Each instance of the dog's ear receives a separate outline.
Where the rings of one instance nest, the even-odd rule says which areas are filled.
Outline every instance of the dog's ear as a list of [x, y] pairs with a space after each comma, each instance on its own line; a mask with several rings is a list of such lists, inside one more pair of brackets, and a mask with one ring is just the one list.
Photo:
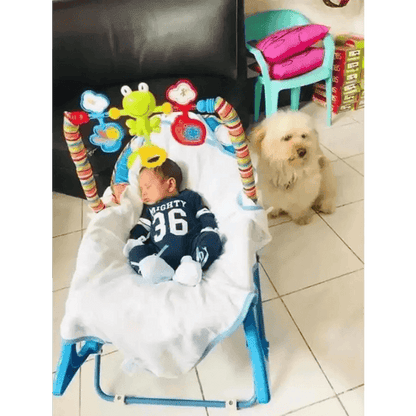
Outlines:
[[264, 123], [259, 124], [259, 125], [252, 129], [248, 136], [248, 141], [252, 144], [254, 149], [259, 152], [261, 147], [261, 142], [264, 138], [266, 134], [266, 128], [264, 124]]

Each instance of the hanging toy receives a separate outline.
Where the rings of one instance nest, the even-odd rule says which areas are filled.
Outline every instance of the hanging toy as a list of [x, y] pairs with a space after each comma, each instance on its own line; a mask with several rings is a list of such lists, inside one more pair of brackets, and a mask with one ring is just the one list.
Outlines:
[[115, 152], [120, 149], [124, 135], [123, 129], [116, 123], [105, 123], [104, 120], [109, 115], [104, 111], [110, 104], [109, 100], [104, 94], [98, 94], [91, 90], [87, 90], [82, 94], [80, 103], [84, 112], [76, 112], [78, 119], [79, 117], [78, 123], [84, 124], [90, 120], [94, 119], [98, 120], [99, 124], [93, 128], [93, 134], [88, 138], [92, 144], [100, 147], [102, 151], [108, 153]]
[[78, 126], [88, 123], [90, 120], [88, 113], [84, 111], [75, 111], [73, 112], [68, 112], [67, 111], [66, 116], [73, 125]]
[[194, 146], [203, 144], [205, 142], [206, 134], [206, 129], [203, 123], [200, 121], [189, 117], [189, 111], [197, 109], [195, 103], [197, 96], [197, 91], [190, 81], [186, 80], [179, 80], [177, 83], [169, 87], [166, 93], [166, 96], [169, 101], [173, 103], [174, 110], [183, 112], [182, 114], [177, 116], [171, 126], [171, 131], [174, 138], [181, 144]]
[[160, 112], [167, 114], [172, 111], [171, 105], [167, 102], [160, 106], [156, 106], [156, 101], [154, 96], [149, 90], [149, 86], [145, 83], [140, 83], [137, 91], [132, 91], [129, 86], [124, 86], [120, 89], [124, 97], [122, 103], [123, 110], [114, 107], [109, 110], [109, 117], [113, 119], [117, 119], [121, 116], [129, 116], [133, 118], [126, 120], [126, 124], [129, 129], [129, 134], [144, 137], [144, 145], [130, 155], [127, 165], [129, 169], [133, 164], [138, 155], [141, 159], [142, 165], [151, 168], [161, 165], [166, 159], [167, 155], [165, 150], [156, 146], [151, 143], [150, 136], [153, 132], [160, 133], [160, 118], [156, 117], [149, 118], [153, 113]]

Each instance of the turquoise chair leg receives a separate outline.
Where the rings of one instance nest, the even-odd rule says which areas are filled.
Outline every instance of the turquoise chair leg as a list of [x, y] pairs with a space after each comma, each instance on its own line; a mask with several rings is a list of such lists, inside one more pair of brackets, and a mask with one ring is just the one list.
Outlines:
[[256, 123], [259, 119], [260, 113], [260, 107], [263, 89], [263, 84], [258, 78], [255, 84], [254, 99], [254, 120]]
[[265, 109], [266, 117], [268, 117], [275, 113], [277, 110], [279, 93], [280, 91], [274, 88], [271, 88], [266, 85], [264, 86], [265, 90]]
[[326, 88], [327, 114], [327, 126], [331, 126], [332, 122], [332, 76], [327, 79], [326, 80]]
[[291, 89], [291, 110], [296, 111], [300, 110], [299, 109], [300, 95], [301, 89], [300, 87], [296, 87]]

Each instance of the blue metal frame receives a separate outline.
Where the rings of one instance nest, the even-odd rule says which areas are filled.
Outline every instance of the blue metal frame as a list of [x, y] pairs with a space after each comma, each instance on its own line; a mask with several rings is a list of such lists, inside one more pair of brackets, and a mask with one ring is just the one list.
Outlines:
[[[254, 394], [249, 400], [238, 401], [236, 405], [238, 409], [248, 408], [258, 403], [264, 404], [270, 402], [270, 392], [268, 370], [269, 344], [266, 339], [265, 334], [259, 276], [259, 261], [253, 271], [253, 278], [258, 294], [254, 299], [243, 322], [247, 346], [249, 353], [253, 371], [254, 387]], [[58, 364], [53, 387], [53, 395], [62, 396], [79, 368], [90, 354], [96, 354], [95, 361], [95, 370], [94, 385], [99, 396], [106, 401], [113, 402], [117, 400], [116, 396], [105, 393], [100, 386], [101, 362], [101, 351], [103, 344], [97, 341], [90, 340], [85, 343], [78, 353], [76, 349], [76, 343], [62, 343], [61, 358]], [[134, 404], [176, 406], [209, 407], [224, 408], [228, 405], [225, 401], [180, 399], [168, 398], [153, 398], [129, 396], [124, 396], [125, 405]]]

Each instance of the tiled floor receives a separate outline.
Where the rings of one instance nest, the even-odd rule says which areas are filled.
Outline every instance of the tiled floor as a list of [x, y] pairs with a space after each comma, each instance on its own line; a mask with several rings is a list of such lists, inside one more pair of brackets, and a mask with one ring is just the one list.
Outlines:
[[[334, 116], [331, 128], [325, 125], [325, 110], [314, 103], [309, 103], [301, 110], [312, 114], [317, 121], [322, 147], [332, 162], [338, 181], [337, 211], [331, 215], [316, 214], [312, 223], [305, 226], [298, 226], [285, 216], [274, 221], [269, 225], [273, 240], [261, 253], [261, 282], [263, 294], [266, 331], [270, 346], [270, 376], [272, 397], [270, 403], [239, 412], [243, 415], [340, 416], [362, 416], [364, 412], [363, 318], [364, 302], [364, 110]], [[242, 331], [238, 331], [210, 353], [195, 370], [176, 380], [158, 379], [149, 374], [132, 377], [124, 375], [120, 370], [121, 356], [115, 349], [104, 350], [102, 383], [106, 392], [167, 397], [171, 396], [222, 400], [227, 398], [248, 399], [252, 393], [251, 370]], [[83, 200], [58, 194], [53, 194], [53, 368], [57, 363], [60, 343], [59, 330], [79, 244], [88, 222], [88, 206]], [[173, 415], [215, 416], [228, 413], [222, 409], [129, 406], [121, 407], [98, 398], [93, 386], [93, 361], [89, 360], [83, 367], [63, 397], [53, 399], [54, 416]]]

